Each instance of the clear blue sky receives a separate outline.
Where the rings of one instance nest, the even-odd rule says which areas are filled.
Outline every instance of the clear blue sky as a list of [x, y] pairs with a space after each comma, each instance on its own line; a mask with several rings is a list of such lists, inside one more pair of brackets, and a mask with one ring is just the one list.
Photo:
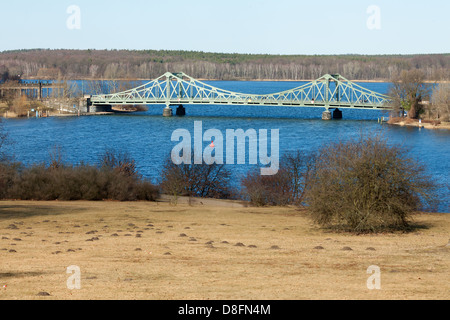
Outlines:
[[[446, 0], [315, 0], [311, 1], [293, 0], [129, 0], [125, 1], [113, 0], [40, 0], [10, 1], [2, 0], [0, 6], [1, 19], [0, 38], [0, 51], [16, 49], [46, 48], [57, 49], [148, 49], [187, 50], [234, 53], [303, 54], [400, 54], [423, 53], [450, 53], [450, 1]], [[67, 13], [67, 8], [73, 4], [80, 8], [81, 29], [69, 30], [66, 23], [71, 15]], [[380, 29], [370, 30], [366, 24], [371, 15], [366, 11], [371, 4], [380, 7]]]

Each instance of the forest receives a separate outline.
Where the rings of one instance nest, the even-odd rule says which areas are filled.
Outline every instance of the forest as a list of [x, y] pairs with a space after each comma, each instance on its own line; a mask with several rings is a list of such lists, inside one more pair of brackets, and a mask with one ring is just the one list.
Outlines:
[[173, 72], [183, 72], [197, 79], [222, 80], [309, 80], [316, 79], [327, 73], [338, 73], [350, 80], [388, 81], [404, 70], [420, 70], [424, 73], [426, 81], [450, 80], [450, 54], [400, 55], [278, 55], [212, 53], [193, 51], [139, 50], [65, 50], [33, 49], [33, 50], [0, 51], [0, 75], [3, 80], [7, 78], [36, 79], [98, 79], [153, 79], [168, 71]]

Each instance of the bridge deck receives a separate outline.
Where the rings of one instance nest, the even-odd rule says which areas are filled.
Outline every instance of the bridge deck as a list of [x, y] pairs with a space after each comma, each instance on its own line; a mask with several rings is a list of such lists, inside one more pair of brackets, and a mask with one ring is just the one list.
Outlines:
[[98, 105], [167, 105], [171, 106], [186, 105], [237, 105], [260, 106], [274, 106], [297, 107], [316, 107], [333, 109], [337, 108], [342, 109], [348, 108], [355, 109], [367, 109], [388, 110], [392, 109], [388, 106], [367, 104], [335, 103], [327, 105], [323, 102], [314, 102], [316, 103], [308, 102], [302, 103], [294, 101], [290, 102], [246, 102], [244, 101], [240, 102], [234, 101], [232, 102], [224, 100], [211, 100], [206, 101], [200, 100], [188, 100], [184, 99], [182, 100], [140, 100], [131, 101], [123, 100], [115, 100], [93, 101], [93, 104]]

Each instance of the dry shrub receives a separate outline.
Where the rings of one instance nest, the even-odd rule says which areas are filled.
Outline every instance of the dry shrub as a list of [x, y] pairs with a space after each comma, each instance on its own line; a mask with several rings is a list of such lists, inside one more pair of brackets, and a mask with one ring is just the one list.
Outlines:
[[433, 88], [433, 91], [431, 99], [431, 105], [428, 106], [429, 116], [436, 120], [440, 120], [446, 122], [450, 121], [450, 84], [447, 80], [447, 82], [443, 82]]
[[207, 198], [212, 198], [229, 199], [233, 197], [233, 194], [230, 182], [231, 178], [231, 173], [225, 166], [214, 163], [210, 165], [204, 162], [201, 164], [185, 164], [175, 165], [169, 157], [164, 165], [161, 176], [161, 180], [160, 187], [165, 194], [176, 196], [187, 196]]
[[1, 163], [6, 161], [8, 157], [7, 156], [3, 151], [3, 146], [8, 142], [8, 138], [7, 134], [4, 130], [2, 122], [2, 120], [0, 117], [0, 161]]
[[130, 177], [138, 175], [135, 160], [131, 158], [129, 154], [112, 150], [107, 150], [101, 157], [101, 162], [100, 164], [101, 168], [108, 170], [113, 170], [123, 174]]
[[19, 117], [27, 115], [27, 111], [29, 110], [29, 102], [26, 96], [25, 95], [21, 95], [23, 96], [18, 97], [13, 100], [11, 104], [10, 111], [11, 111], [17, 114]]
[[390, 117], [390, 118], [387, 123], [390, 124], [395, 124], [400, 122], [405, 121], [405, 118], [399, 117]]
[[242, 191], [244, 199], [249, 200], [253, 205], [260, 206], [272, 205], [277, 206], [284, 206], [293, 202], [293, 196], [291, 180], [286, 170], [280, 169], [276, 175], [266, 176], [260, 175], [260, 170], [256, 170], [250, 171], [242, 181], [243, 191]]
[[280, 162], [280, 169], [276, 175], [268, 176], [264, 176], [260, 175], [260, 170], [253, 170], [248, 173], [241, 182], [242, 187], [242, 194], [244, 198], [248, 200], [253, 204], [258, 206], [273, 205], [280, 206], [291, 205], [302, 205], [303, 203], [305, 192], [309, 186], [310, 176], [313, 171], [315, 163], [315, 155], [306, 155], [298, 151], [298, 152], [285, 154]]
[[102, 165], [101, 167], [83, 164], [77, 166], [65, 165], [61, 159], [59, 153], [55, 153], [51, 160], [50, 165], [39, 164], [26, 168], [22, 167], [10, 178], [8, 188], [4, 190], [3, 198], [26, 200], [62, 200], [66, 201], [77, 200], [86, 200], [90, 201], [103, 200], [134, 201], [140, 200], [153, 201], [157, 199], [160, 191], [148, 181], [142, 178], [135, 169], [132, 159], [121, 155], [107, 154], [112, 159], [120, 159], [111, 166]]
[[0, 162], [0, 199], [2, 199], [6, 197], [8, 191], [12, 185], [16, 175], [17, 174], [18, 166], [17, 164], [11, 163], [4, 161], [6, 162]]
[[441, 124], [441, 121], [435, 120], [422, 120], [422, 123], [432, 124], [432, 125], [436, 126]]
[[406, 230], [409, 226], [411, 214], [428, 206], [432, 208], [436, 202], [436, 186], [427, 174], [423, 165], [408, 156], [407, 150], [396, 146], [389, 146], [385, 140], [379, 137], [363, 137], [355, 141], [333, 143], [320, 150], [311, 187], [307, 193], [307, 202], [314, 221], [323, 226], [355, 232], [373, 232], [391, 230]]

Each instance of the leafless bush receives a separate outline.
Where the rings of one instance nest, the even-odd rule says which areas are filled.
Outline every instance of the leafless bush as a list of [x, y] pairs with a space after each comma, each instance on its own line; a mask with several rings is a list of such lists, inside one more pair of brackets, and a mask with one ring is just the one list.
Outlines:
[[49, 151], [50, 161], [49, 168], [52, 169], [57, 169], [63, 166], [63, 152], [61, 147], [59, 146], [55, 146]]
[[318, 156], [311, 186], [307, 193], [307, 204], [315, 222], [323, 226], [355, 232], [374, 232], [388, 230], [404, 230], [409, 227], [411, 214], [428, 206], [434, 207], [436, 198], [436, 186], [427, 174], [423, 165], [408, 156], [407, 151], [397, 146], [389, 146], [386, 141], [379, 137], [361, 137], [359, 140], [333, 143], [321, 149]]
[[5, 157], [3, 150], [3, 146], [4, 146], [7, 140], [7, 135], [4, 130], [1, 118], [0, 119], [0, 162], [3, 162]]
[[231, 198], [233, 194], [230, 182], [231, 174], [229, 170], [223, 165], [219, 165], [215, 163], [209, 165], [203, 162], [202, 164], [186, 164], [176, 165], [168, 158], [163, 168], [161, 176], [162, 180], [160, 186], [164, 193], [175, 196], [187, 196], [207, 198], [217, 198], [226, 199]]
[[441, 83], [433, 89], [432, 99], [430, 107], [433, 118], [443, 121], [450, 121], [450, 83]]
[[101, 162], [100, 164], [101, 168], [108, 170], [113, 170], [130, 177], [138, 175], [135, 160], [131, 158], [129, 154], [112, 150], [107, 150], [101, 157]]
[[291, 204], [296, 205], [302, 205], [306, 189], [309, 187], [310, 176], [314, 168], [315, 162], [315, 155], [305, 155], [299, 152], [285, 154], [280, 162], [280, 169], [276, 175], [270, 176], [261, 176], [259, 170], [250, 171], [244, 178], [241, 183], [243, 189], [242, 193], [244, 198], [250, 200], [250, 202], [257, 206], [274, 205], [278, 205], [282, 206]]
[[19, 165], [18, 164], [10, 163], [5, 161], [1, 161], [0, 164], [0, 199], [2, 199], [6, 197], [8, 191], [12, 185], [18, 170]]
[[107, 163], [103, 162], [102, 167], [82, 164], [76, 166], [63, 164], [60, 149], [56, 149], [51, 155], [50, 165], [38, 164], [28, 167], [15, 167], [6, 164], [0, 167], [0, 187], [6, 186], [0, 194], [1, 198], [28, 200], [86, 200], [90, 201], [103, 200], [134, 201], [140, 200], [153, 201], [159, 197], [159, 190], [147, 180], [142, 178], [136, 170], [134, 162], [131, 158], [122, 154], [117, 155], [111, 152], [107, 153]]
[[250, 200], [251, 203], [258, 206], [273, 205], [278, 205], [282, 206], [290, 204], [293, 200], [293, 192], [290, 178], [287, 171], [288, 170], [280, 169], [276, 175], [268, 176], [261, 176], [259, 170], [250, 171], [242, 181], [243, 191], [244, 198]]

